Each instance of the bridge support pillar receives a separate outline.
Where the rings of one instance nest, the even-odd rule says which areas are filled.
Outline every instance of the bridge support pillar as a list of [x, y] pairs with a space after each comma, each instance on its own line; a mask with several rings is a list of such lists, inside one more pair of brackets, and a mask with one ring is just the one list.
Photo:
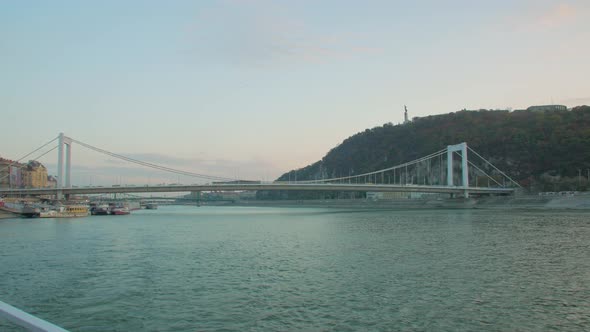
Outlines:
[[61, 190], [64, 186], [64, 146], [66, 147], [65, 166], [65, 188], [71, 188], [71, 144], [72, 142], [70, 138], [65, 136], [63, 133], [60, 133], [58, 137], [58, 159], [57, 192], [57, 199], [59, 200], [63, 199], [63, 194]]
[[65, 173], [65, 187], [67, 188], [71, 188], [71, 143], [70, 143], [65, 146], [66, 148]]
[[453, 186], [453, 152], [448, 145], [447, 150], [447, 186]]
[[467, 147], [466, 143], [462, 143], [462, 153], [461, 151], [462, 157], [462, 184], [465, 189], [464, 192], [464, 196], [465, 198], [469, 198], [469, 193], [468, 189], [469, 185], [468, 178], [468, 164]]
[[468, 188], [469, 188], [468, 175], [468, 167], [467, 145], [465, 142], [455, 145], [451, 145], [447, 147], [447, 185], [450, 187], [454, 186], [453, 175], [453, 152], [461, 152], [461, 157], [462, 161], [461, 165], [462, 175], [462, 186], [464, 189], [464, 197], [467, 198], [469, 197], [469, 193]]

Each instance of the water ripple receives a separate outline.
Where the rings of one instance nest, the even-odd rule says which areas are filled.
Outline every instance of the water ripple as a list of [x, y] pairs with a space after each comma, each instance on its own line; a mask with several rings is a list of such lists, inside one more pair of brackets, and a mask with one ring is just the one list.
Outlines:
[[[15, 220], [0, 222], [0, 299], [73, 331], [276, 331], [294, 330], [327, 331], [469, 331], [478, 330], [519, 331], [573, 331], [590, 330], [590, 224], [587, 212], [542, 213], [534, 212], [438, 211], [372, 211], [343, 213], [339, 211], [318, 209], [229, 208], [163, 207], [155, 211], [141, 211], [125, 218], [91, 218], [72, 220]], [[8, 323], [0, 322], [1, 331], [20, 331]]]

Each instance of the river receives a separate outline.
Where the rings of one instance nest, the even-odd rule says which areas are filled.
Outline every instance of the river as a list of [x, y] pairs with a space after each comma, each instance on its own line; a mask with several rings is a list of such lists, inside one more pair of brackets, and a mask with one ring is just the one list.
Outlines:
[[[477, 331], [590, 331], [590, 213], [582, 211], [518, 211], [452, 210], [362, 211], [308, 208], [205, 207], [160, 206], [158, 210], [136, 211], [130, 216], [99, 216], [76, 219], [0, 219], [0, 300], [22, 309], [72, 331]], [[0, 321], [0, 331], [22, 331], [7, 321]]]

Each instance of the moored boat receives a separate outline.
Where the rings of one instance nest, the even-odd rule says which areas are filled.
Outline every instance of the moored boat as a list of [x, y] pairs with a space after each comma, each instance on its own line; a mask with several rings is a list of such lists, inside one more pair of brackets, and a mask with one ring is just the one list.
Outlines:
[[28, 205], [23, 206], [21, 214], [26, 217], [31, 218], [39, 217], [40, 213], [40, 209], [37, 207], [30, 205], [26, 204]]
[[23, 201], [17, 202], [12, 202], [4, 201], [1, 207], [2, 210], [12, 213], [18, 214], [22, 216], [31, 218], [35, 217], [39, 217], [40, 209], [39, 207], [32, 203]]
[[106, 215], [110, 214], [110, 207], [106, 204], [100, 204], [102, 205], [93, 206], [90, 211], [92, 215]]
[[88, 207], [83, 205], [68, 205], [64, 206], [58, 206], [53, 208], [46, 211], [42, 211], [39, 213], [39, 217], [44, 218], [62, 218], [83, 217], [87, 217], [90, 213]]
[[123, 206], [127, 207], [129, 210], [130, 211], [140, 210], [141, 208], [141, 206], [139, 202], [135, 201], [128, 201], [123, 204]]
[[130, 210], [126, 207], [112, 207], [111, 210], [110, 214], [113, 215], [126, 215], [130, 214]]

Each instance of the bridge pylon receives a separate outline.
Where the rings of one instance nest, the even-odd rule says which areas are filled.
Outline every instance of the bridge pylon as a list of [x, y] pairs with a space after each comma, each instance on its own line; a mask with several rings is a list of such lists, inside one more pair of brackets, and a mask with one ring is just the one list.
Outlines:
[[447, 186], [451, 187], [454, 186], [453, 175], [453, 152], [461, 152], [462, 187], [464, 188], [464, 194], [465, 198], [469, 198], [469, 194], [468, 187], [469, 189], [468, 172], [468, 165], [467, 145], [465, 142], [455, 145], [451, 145], [447, 146]]
[[57, 188], [58, 190], [57, 195], [57, 199], [62, 199], [63, 195], [61, 189], [64, 189], [64, 145], [65, 147], [65, 188], [72, 188], [71, 187], [71, 148], [72, 142], [71, 138], [65, 136], [64, 133], [60, 133], [58, 137], [58, 165]]

